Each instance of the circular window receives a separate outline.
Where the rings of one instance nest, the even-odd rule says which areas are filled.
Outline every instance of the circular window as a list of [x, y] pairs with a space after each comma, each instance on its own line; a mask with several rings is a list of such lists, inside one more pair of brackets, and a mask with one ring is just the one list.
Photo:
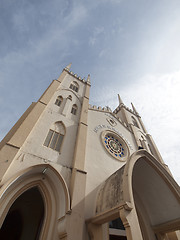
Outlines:
[[104, 133], [103, 131], [101, 138], [102, 136], [102, 141], [104, 146], [109, 153], [115, 158], [121, 161], [125, 161], [127, 157], [129, 154], [128, 148], [125, 142], [120, 136], [113, 132], [109, 131], [105, 131]]

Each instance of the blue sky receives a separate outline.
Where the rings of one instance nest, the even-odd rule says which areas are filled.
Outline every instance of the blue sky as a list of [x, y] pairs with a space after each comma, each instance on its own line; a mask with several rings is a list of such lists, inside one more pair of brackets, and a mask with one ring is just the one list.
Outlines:
[[1, 0], [0, 7], [0, 110], [0, 120], [1, 124], [0, 131], [1, 140], [12, 126], [32, 102], [37, 100], [53, 79], [59, 76], [64, 66], [72, 62], [72, 71], [85, 78], [90, 72], [92, 85], [90, 103], [97, 105], [104, 106], [108, 105], [113, 109], [118, 105], [117, 94], [120, 94], [126, 105], [130, 106], [130, 102], [133, 102], [140, 114], [149, 132], [153, 137], [165, 161], [169, 166], [178, 182], [180, 183], [180, 161], [178, 154], [180, 157], [180, 128], [179, 124], [180, 120], [179, 96], [180, 86], [180, 0], [174, 0], [57, 0]]

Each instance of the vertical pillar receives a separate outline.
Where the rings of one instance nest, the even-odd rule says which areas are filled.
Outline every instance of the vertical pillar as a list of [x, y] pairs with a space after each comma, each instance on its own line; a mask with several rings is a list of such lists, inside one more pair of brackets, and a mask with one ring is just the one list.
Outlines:
[[88, 231], [90, 235], [90, 239], [93, 240], [103, 240], [103, 231], [102, 226], [103, 225], [99, 224], [88, 223]]
[[137, 147], [141, 146], [141, 143], [137, 133], [136, 128], [133, 124], [130, 124], [132, 132], [133, 132], [134, 138], [137, 145]]
[[142, 121], [140, 115], [138, 118], [141, 126], [145, 134], [146, 133], [147, 133], [146, 129]]
[[121, 110], [124, 117], [125, 121], [128, 127], [129, 125], [128, 116], [127, 116], [124, 104], [122, 105], [120, 106], [122, 106]]
[[80, 118], [76, 142], [73, 162], [73, 166], [71, 180], [70, 192], [71, 198], [71, 205], [72, 211], [71, 215], [70, 224], [71, 228], [69, 229], [69, 233], [70, 239], [74, 239], [83, 240], [83, 236], [84, 220], [84, 214], [85, 202], [84, 198], [85, 196], [86, 178], [86, 173], [84, 170], [85, 161], [86, 145], [87, 130], [88, 128], [87, 121], [88, 111], [89, 101], [89, 97], [90, 83], [86, 82], [85, 95], [84, 94], [82, 105]]
[[69, 111], [69, 109], [71, 105], [72, 100], [69, 95], [66, 100], [66, 102], [64, 108], [62, 112], [62, 115], [66, 116], [66, 115]]
[[138, 221], [138, 219], [135, 208], [129, 209], [129, 207], [125, 204], [126, 205], [122, 205], [119, 210], [119, 214], [125, 228], [127, 237], [127, 240], [143, 240], [142, 234], [140, 228]]
[[150, 142], [153, 149], [152, 149], [154, 153], [156, 158], [158, 159], [156, 160], [160, 160], [158, 161], [164, 164], [164, 162], [156, 145], [154, 141], [153, 140], [152, 136], [149, 134], [146, 135], [147, 138]]

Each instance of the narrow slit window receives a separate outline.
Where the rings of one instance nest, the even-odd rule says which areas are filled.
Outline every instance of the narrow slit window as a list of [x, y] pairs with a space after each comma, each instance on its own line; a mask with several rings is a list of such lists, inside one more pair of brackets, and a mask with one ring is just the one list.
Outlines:
[[75, 115], [77, 114], [77, 105], [75, 103], [72, 107], [71, 112], [74, 116]]

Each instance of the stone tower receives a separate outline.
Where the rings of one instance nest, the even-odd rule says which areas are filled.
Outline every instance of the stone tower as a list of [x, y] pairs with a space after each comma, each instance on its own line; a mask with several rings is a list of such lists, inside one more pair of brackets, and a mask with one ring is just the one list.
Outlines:
[[53, 81], [37, 102], [32, 104], [0, 143], [0, 178], [1, 182], [0, 195], [0, 239], [30, 240], [34, 239], [53, 240], [63, 239], [70, 240], [114, 240], [118, 239], [139, 240], [143, 239], [152, 240], [171, 240], [180, 239], [178, 231], [180, 227], [180, 191], [179, 187], [172, 177], [159, 152], [151, 136], [146, 130], [140, 116], [132, 103], [132, 109], [127, 108], [119, 96], [119, 106], [112, 112], [108, 106], [103, 108], [89, 105], [90, 76], [85, 80], [70, 71], [71, 63], [62, 72], [59, 78]]

